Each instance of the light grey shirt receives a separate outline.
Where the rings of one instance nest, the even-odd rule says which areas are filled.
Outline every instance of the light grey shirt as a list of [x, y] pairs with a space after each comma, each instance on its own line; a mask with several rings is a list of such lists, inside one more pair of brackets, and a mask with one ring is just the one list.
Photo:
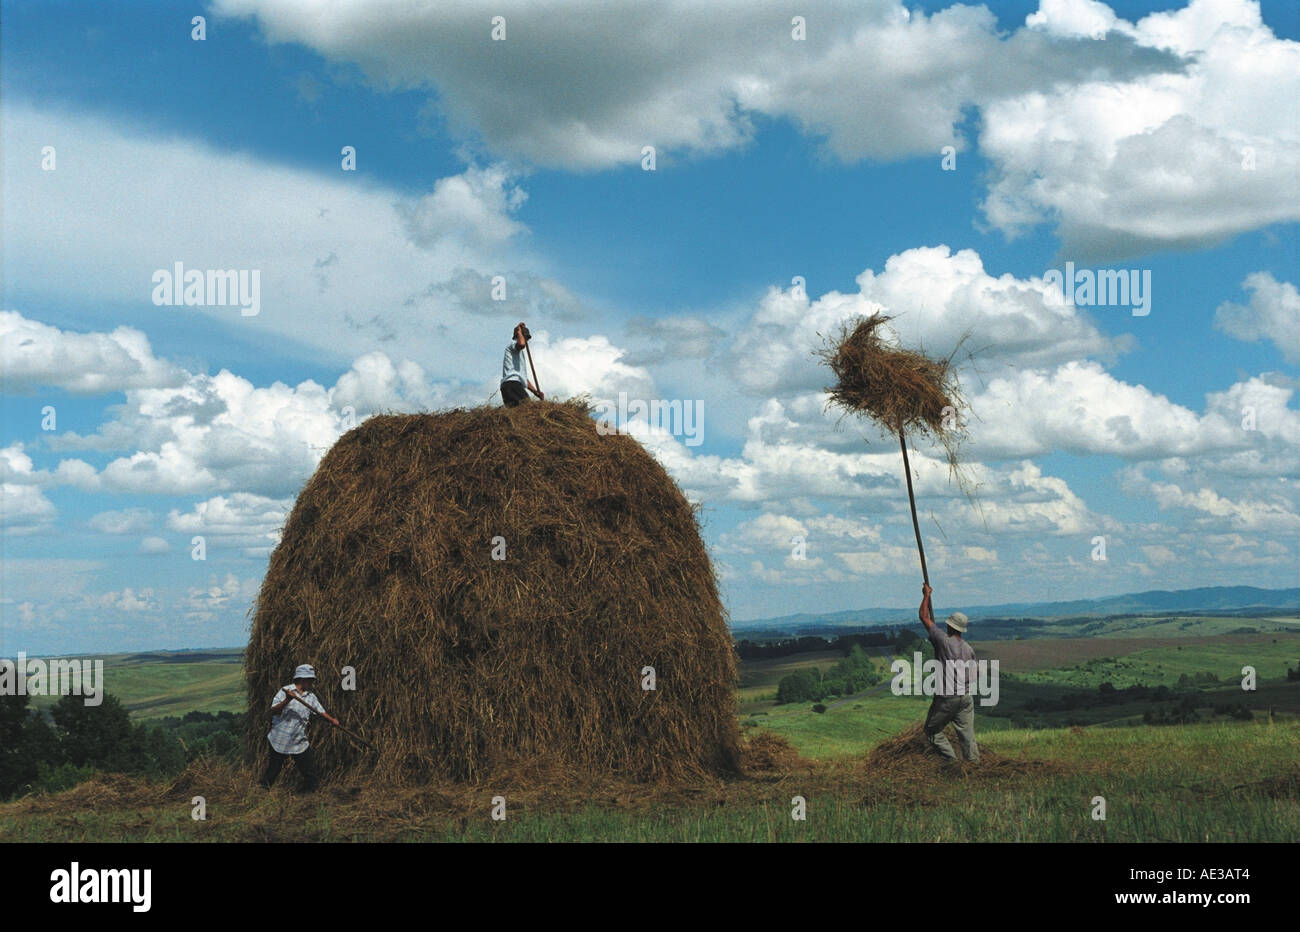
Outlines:
[[[268, 738], [272, 747], [278, 752], [284, 754], [298, 754], [306, 750], [309, 745], [307, 737], [307, 724], [313, 710], [322, 714], [326, 712], [313, 692], [299, 693], [310, 709], [296, 700], [290, 700], [287, 706], [274, 716]], [[294, 688], [294, 684], [289, 684], [278, 691], [272, 701], [272, 707], [288, 699], [288, 690]]]
[[503, 366], [502, 382], [514, 380], [519, 382], [525, 386], [527, 386], [525, 349], [517, 346], [515, 342], [511, 341], [505, 350]]
[[929, 638], [934, 647], [935, 658], [941, 665], [939, 680], [939, 695], [947, 697], [968, 695], [974, 691], [976, 672], [974, 650], [964, 638], [958, 638], [948, 635], [942, 622], [936, 624], [929, 630]]

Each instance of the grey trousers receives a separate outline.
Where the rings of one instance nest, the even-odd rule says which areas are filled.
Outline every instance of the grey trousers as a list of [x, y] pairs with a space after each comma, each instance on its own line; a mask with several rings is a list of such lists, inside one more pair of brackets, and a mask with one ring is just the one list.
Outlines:
[[956, 760], [956, 754], [950, 742], [944, 733], [944, 729], [950, 722], [954, 727], [967, 761], [979, 761], [979, 755], [974, 729], [974, 699], [968, 695], [951, 697], [935, 696], [926, 718], [924, 731], [931, 744], [935, 747], [948, 759]]

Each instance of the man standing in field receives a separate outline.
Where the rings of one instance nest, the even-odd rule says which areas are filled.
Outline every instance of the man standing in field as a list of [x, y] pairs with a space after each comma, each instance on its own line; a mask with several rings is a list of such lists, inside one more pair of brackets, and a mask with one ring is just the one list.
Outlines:
[[502, 380], [500, 384], [500, 390], [504, 404], [510, 408], [528, 400], [527, 392], [531, 391], [540, 400], [544, 400], [544, 395], [527, 377], [526, 347], [531, 334], [522, 320], [514, 329], [512, 341], [506, 348], [503, 363]]
[[931, 743], [949, 760], [956, 760], [956, 754], [944, 732], [949, 722], [953, 724], [967, 761], [978, 761], [979, 757], [974, 730], [974, 704], [972, 696], [974, 690], [975, 652], [963, 638], [969, 624], [967, 615], [956, 611], [946, 618], [945, 632], [934, 622], [931, 600], [932, 589], [927, 583], [923, 588], [923, 598], [917, 613], [934, 648], [935, 658], [941, 665], [938, 687], [925, 721], [924, 732]]
[[317, 761], [307, 739], [307, 722], [314, 711], [336, 726], [340, 723], [325, 711], [313, 691], [316, 676], [312, 665], [302, 664], [295, 669], [293, 685], [282, 687], [274, 696], [271, 710], [273, 717], [268, 739], [271, 746], [269, 763], [260, 783], [263, 787], [270, 788], [277, 778], [286, 760], [292, 756], [303, 776], [305, 793], [317, 789], [318, 779]]

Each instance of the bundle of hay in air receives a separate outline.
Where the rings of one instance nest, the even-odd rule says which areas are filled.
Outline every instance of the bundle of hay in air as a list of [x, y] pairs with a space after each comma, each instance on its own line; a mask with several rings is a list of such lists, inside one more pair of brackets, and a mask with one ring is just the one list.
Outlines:
[[928, 578], [917, 519], [906, 442], [906, 433], [929, 435], [943, 446], [951, 469], [960, 482], [956, 455], [959, 438], [956, 415], [964, 405], [951, 356], [941, 361], [887, 342], [879, 331], [892, 318], [879, 312], [844, 324], [838, 336], [819, 352], [836, 377], [835, 384], [827, 388], [831, 402], [853, 413], [867, 416], [888, 432], [899, 436], [923, 575]]
[[838, 337], [820, 353], [836, 377], [836, 383], [827, 389], [833, 402], [851, 412], [867, 416], [892, 433], [905, 432], [926, 434], [942, 441], [951, 431], [945, 427], [945, 407], [955, 412], [963, 402], [950, 359], [936, 360], [921, 353], [891, 345], [883, 339], [880, 330], [892, 318], [879, 313], [844, 324]]
[[[311, 732], [325, 775], [359, 768], [382, 779], [445, 778], [476, 781], [504, 771], [602, 773], [645, 780], [733, 771], [738, 763], [734, 649], [694, 511], [665, 470], [634, 438], [599, 434], [586, 404], [567, 402], [372, 417], [337, 441], [297, 499], [259, 594], [246, 660], [249, 752], [258, 768], [265, 762], [270, 700], [300, 662], [316, 665], [318, 694], [326, 708], [375, 747], [371, 751], [317, 719]], [[344, 667], [354, 669], [355, 690], [342, 689]]]

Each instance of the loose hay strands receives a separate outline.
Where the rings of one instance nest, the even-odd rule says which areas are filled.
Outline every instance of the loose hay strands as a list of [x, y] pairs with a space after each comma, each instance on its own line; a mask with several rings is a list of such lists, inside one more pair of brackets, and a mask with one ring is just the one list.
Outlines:
[[893, 318], [877, 313], [842, 325], [837, 339], [822, 350], [821, 355], [836, 377], [836, 383], [828, 389], [832, 402], [852, 412], [866, 415], [891, 432], [923, 433], [939, 439], [948, 432], [944, 425], [944, 408], [950, 406], [955, 410], [963, 403], [950, 359], [934, 360], [923, 354], [891, 346], [882, 339], [880, 328]]
[[818, 353], [835, 374], [836, 382], [827, 388], [831, 403], [855, 414], [866, 415], [890, 434], [928, 435], [944, 447], [952, 474], [962, 483], [956, 453], [961, 438], [956, 416], [967, 407], [952, 363], [961, 345], [942, 361], [886, 343], [880, 329], [893, 318], [880, 312], [845, 323]]
[[741, 758], [744, 771], [749, 774], [768, 772], [785, 772], [811, 768], [814, 764], [801, 756], [785, 737], [772, 732], [760, 731], [750, 736], [741, 747]]
[[[978, 761], [972, 762], [961, 759], [955, 762], [947, 760], [928, 742], [922, 723], [916, 723], [875, 746], [866, 756], [865, 767], [868, 773], [877, 776], [891, 776], [903, 780], [932, 778], [946, 767], [953, 775], [980, 778], [1042, 774], [1062, 774], [1068, 772], [1059, 761], [1009, 758], [984, 748], [980, 748]], [[954, 731], [950, 726], [945, 732], [955, 751], [961, 754], [960, 743]]]
[[[265, 764], [270, 699], [299, 663], [315, 663], [321, 700], [327, 709], [374, 744], [373, 753], [318, 725], [313, 735], [326, 776], [356, 770], [388, 783], [437, 777], [474, 781], [524, 766], [598, 772], [645, 780], [731, 772], [738, 764], [734, 650], [694, 511], [662, 466], [629, 435], [600, 436], [584, 402], [565, 402], [373, 417], [342, 437], [326, 455], [294, 505], [258, 596], [246, 663], [249, 704], [247, 747], [253, 766]], [[337, 678], [345, 665], [355, 668], [357, 690], [340, 690]], [[656, 689], [641, 689], [642, 669], [655, 668]], [[505, 560], [492, 559], [497, 537], [505, 544]]]

